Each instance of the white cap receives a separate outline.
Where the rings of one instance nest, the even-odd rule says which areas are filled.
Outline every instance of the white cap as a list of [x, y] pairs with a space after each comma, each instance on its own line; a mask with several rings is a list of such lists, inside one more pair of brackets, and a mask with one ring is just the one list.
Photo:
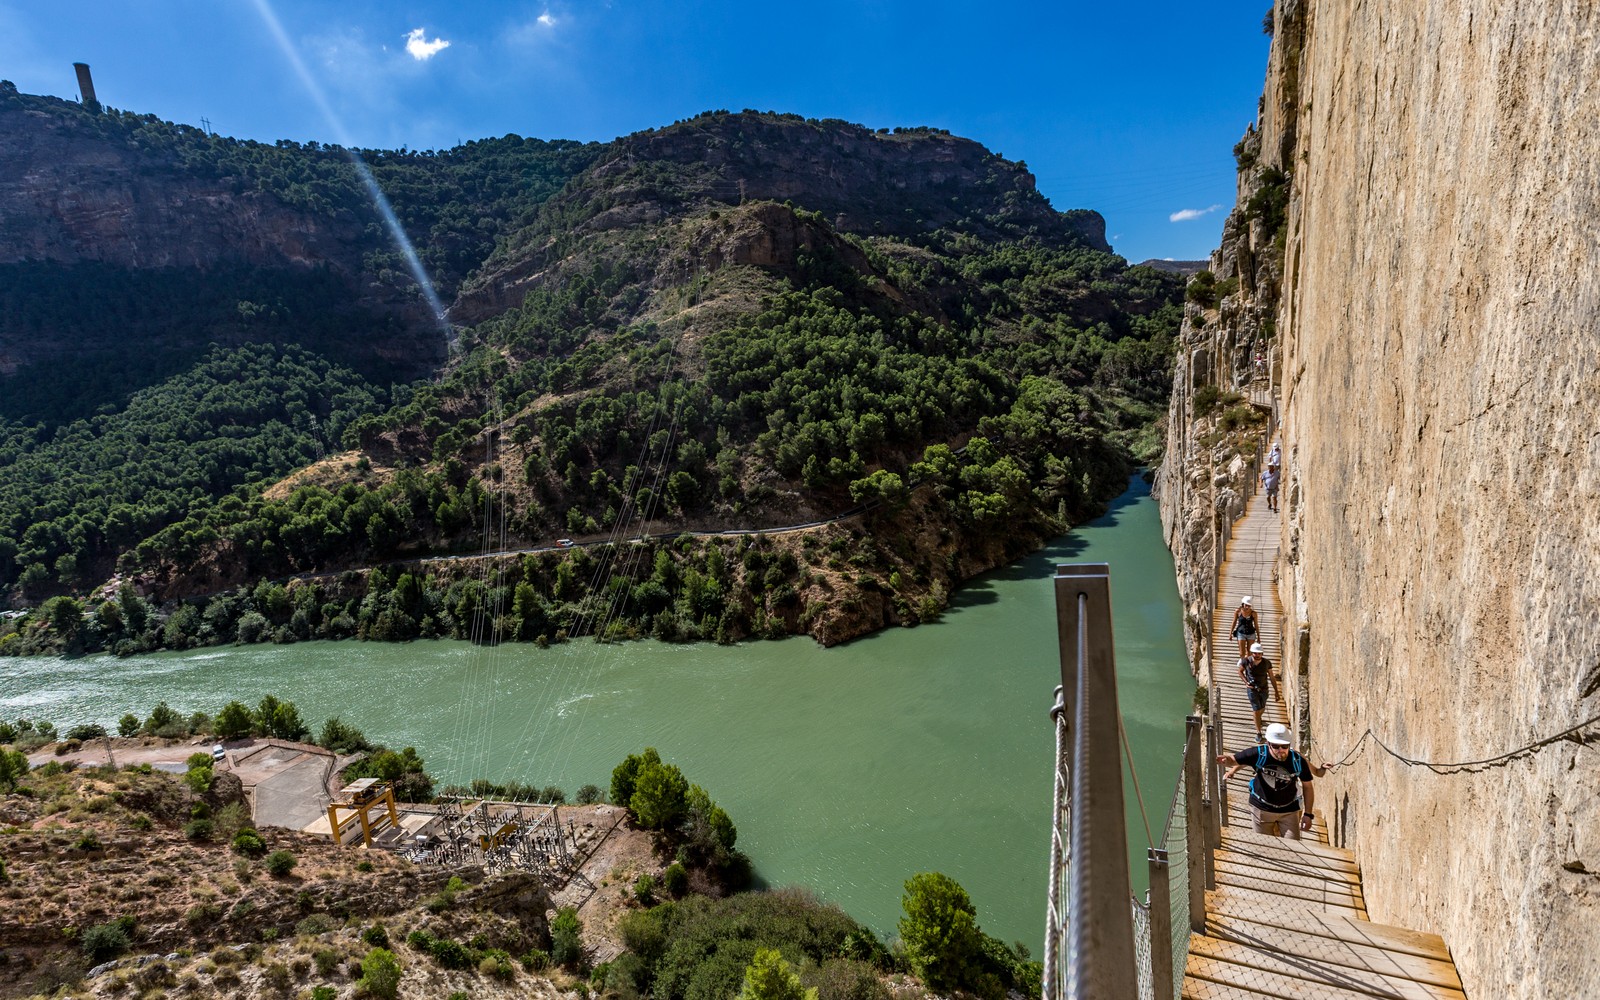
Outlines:
[[1241, 599], [1241, 605], [1246, 606], [1250, 606], [1252, 603], [1252, 597], [1248, 596]]
[[1288, 747], [1292, 742], [1292, 735], [1288, 727], [1280, 723], [1272, 723], [1265, 728], [1265, 739], [1268, 744]]
[[1264, 653], [1263, 646], [1258, 642], [1250, 644], [1249, 652], [1254, 653]]

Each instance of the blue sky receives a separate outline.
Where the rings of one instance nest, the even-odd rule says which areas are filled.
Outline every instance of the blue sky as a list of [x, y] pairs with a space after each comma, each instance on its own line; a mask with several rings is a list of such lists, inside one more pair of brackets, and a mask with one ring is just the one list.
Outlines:
[[1099, 209], [1115, 249], [1135, 262], [1149, 257], [1202, 258], [1214, 248], [1235, 193], [1231, 148], [1254, 116], [1269, 42], [1259, 27], [1269, 0], [1105, 2], [822, 0], [803, 4], [771, 0], [563, 0], [487, 3], [470, 0], [70, 0], [0, 0], [0, 75], [26, 92], [77, 97], [72, 61], [90, 63], [101, 103], [250, 138], [334, 141], [369, 147], [428, 149], [510, 132], [533, 137], [605, 140], [716, 108], [776, 110], [882, 126], [931, 125], [974, 139], [1009, 159], [1025, 161], [1054, 207]]

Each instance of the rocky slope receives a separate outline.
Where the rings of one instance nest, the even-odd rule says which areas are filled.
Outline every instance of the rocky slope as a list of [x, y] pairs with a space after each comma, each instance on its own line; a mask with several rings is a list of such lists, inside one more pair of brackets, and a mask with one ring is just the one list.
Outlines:
[[[1285, 649], [1285, 669], [1304, 678], [1299, 712], [1315, 755], [1339, 761], [1369, 730], [1408, 757], [1439, 763], [1480, 761], [1567, 731], [1600, 713], [1600, 621], [1594, 613], [1600, 542], [1594, 511], [1600, 469], [1594, 341], [1600, 244], [1592, 222], [1600, 213], [1600, 66], [1593, 55], [1600, 10], [1523, 1], [1453, 3], [1387, 0], [1361, 5], [1280, 1], [1257, 141], [1261, 164], [1288, 176], [1281, 290], [1272, 309], [1281, 345], [1274, 357], [1286, 466], [1280, 596], [1298, 639]], [[1334, 833], [1361, 854], [1371, 918], [1435, 929], [1448, 941], [1470, 997], [1588, 996], [1600, 993], [1593, 932], [1600, 914], [1600, 771], [1593, 766], [1592, 727], [1513, 760], [1441, 774], [1406, 764], [1371, 744], [1324, 789]], [[1169, 531], [1193, 536], [1171, 486], [1200, 476], [1195, 464], [1167, 468]]]
[[470, 325], [519, 302], [528, 285], [571, 250], [573, 241], [607, 231], [647, 229], [706, 205], [737, 206], [760, 201], [786, 202], [815, 212], [839, 233], [913, 240], [948, 226], [987, 240], [1013, 240], [1027, 235], [1053, 245], [1077, 245], [1109, 252], [1101, 216], [1087, 209], [1057, 213], [1041, 195], [1025, 165], [1002, 159], [974, 141], [931, 129], [874, 130], [838, 120], [808, 120], [797, 115], [749, 112], [710, 112], [686, 121], [620, 138], [585, 172], [545, 206], [539, 219], [500, 246], [450, 309], [453, 321]]

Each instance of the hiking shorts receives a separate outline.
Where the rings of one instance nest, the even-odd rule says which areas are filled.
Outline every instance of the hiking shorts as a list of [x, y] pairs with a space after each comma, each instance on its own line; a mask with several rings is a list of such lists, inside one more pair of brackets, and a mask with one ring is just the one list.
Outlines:
[[1264, 686], [1259, 688], [1252, 686], [1247, 686], [1247, 692], [1251, 709], [1257, 712], [1264, 711], [1267, 701], [1267, 688]]
[[1301, 810], [1297, 807], [1289, 811], [1281, 812], [1262, 810], [1252, 802], [1249, 807], [1255, 832], [1300, 840], [1300, 826]]

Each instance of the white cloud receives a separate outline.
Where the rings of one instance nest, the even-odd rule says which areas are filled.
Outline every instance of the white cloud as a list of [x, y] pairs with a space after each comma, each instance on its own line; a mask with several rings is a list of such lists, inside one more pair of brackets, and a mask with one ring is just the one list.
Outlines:
[[558, 28], [561, 34], [565, 34], [569, 28], [570, 14], [563, 9], [561, 13], [557, 13], [547, 6], [540, 14], [529, 20], [522, 20], [509, 25], [503, 36], [503, 41], [514, 49], [548, 46], [558, 38]]
[[1216, 211], [1223, 207], [1219, 204], [1214, 204], [1204, 209], [1184, 209], [1169, 215], [1169, 221], [1175, 223], [1195, 220]]
[[411, 31], [406, 37], [406, 50], [416, 61], [425, 61], [431, 58], [440, 51], [450, 46], [450, 42], [441, 38], [436, 38], [430, 41], [425, 39], [424, 29], [419, 27]]

